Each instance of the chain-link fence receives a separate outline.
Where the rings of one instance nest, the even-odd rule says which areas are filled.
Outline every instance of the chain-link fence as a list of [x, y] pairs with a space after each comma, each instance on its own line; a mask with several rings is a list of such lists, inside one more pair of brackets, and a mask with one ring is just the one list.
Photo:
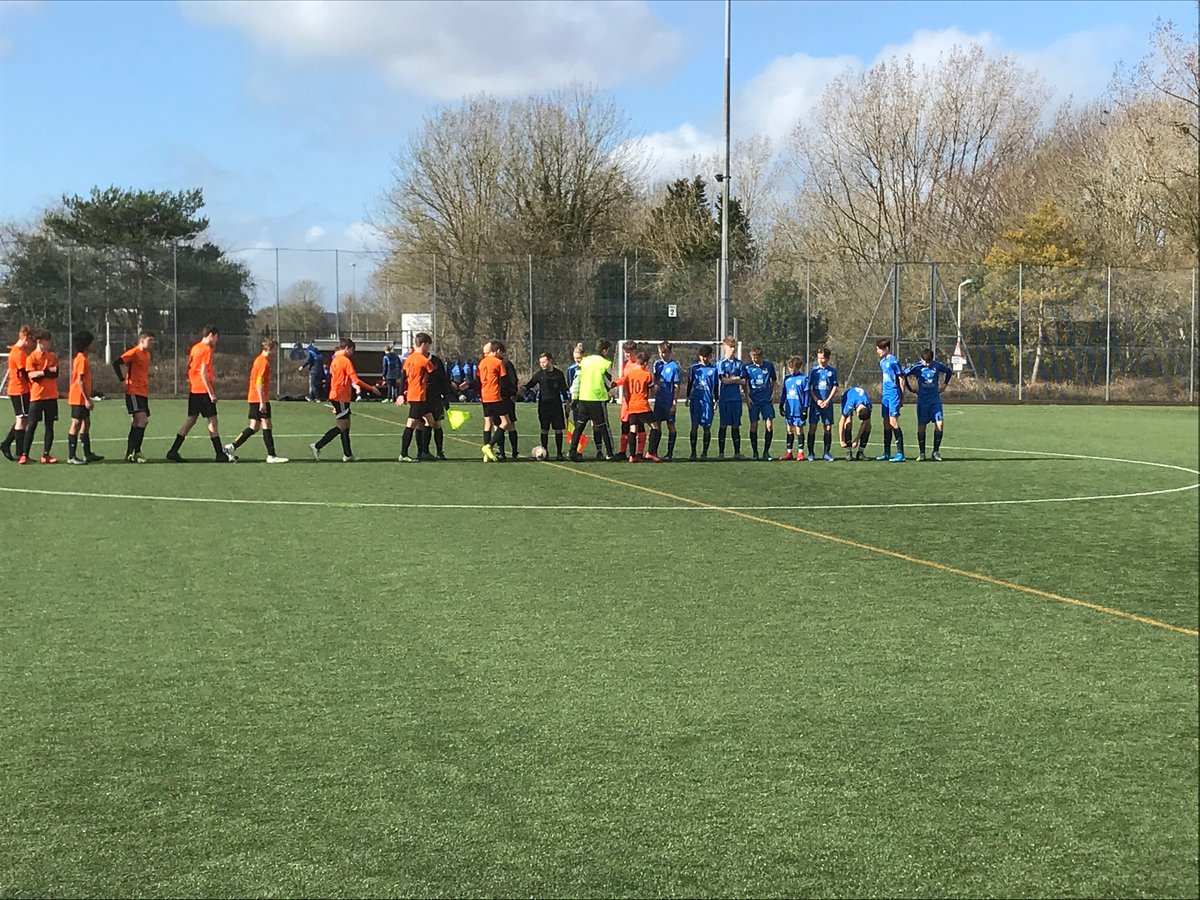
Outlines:
[[[416, 330], [432, 331], [438, 351], [448, 359], [477, 359], [484, 340], [503, 339], [522, 374], [533, 369], [538, 352], [549, 351], [564, 365], [577, 341], [590, 348], [596, 339], [691, 342], [719, 340], [719, 264], [711, 260], [666, 263], [634, 255], [608, 258], [463, 258], [328, 250], [253, 249], [229, 254], [179, 245], [128, 255], [62, 247], [42, 247], [36, 263], [0, 268], [0, 327], [12, 335], [23, 321], [55, 331], [62, 351], [70, 333], [85, 328], [96, 334], [96, 362], [105, 363], [135, 342], [141, 329], [156, 332], [152, 389], [163, 396], [186, 393], [186, 351], [206, 323], [222, 328], [217, 360], [222, 392], [241, 390], [249, 363], [266, 335], [280, 340], [276, 389], [279, 394], [304, 394], [305, 382], [290, 354], [294, 344], [350, 336], [377, 352], [389, 343], [406, 344]], [[991, 269], [980, 263], [851, 263], [772, 257], [732, 268], [729, 323], [746, 347], [759, 344], [779, 364], [793, 354], [812, 364], [818, 347], [829, 346], [844, 383], [873, 387], [879, 377], [873, 342], [887, 336], [902, 363], [913, 361], [926, 346], [961, 369], [956, 395], [987, 400], [1196, 402], [1197, 270], [1022, 267]], [[120, 390], [106, 365], [96, 365], [99, 390]], [[690, 345], [677, 354], [685, 365], [695, 352]]]

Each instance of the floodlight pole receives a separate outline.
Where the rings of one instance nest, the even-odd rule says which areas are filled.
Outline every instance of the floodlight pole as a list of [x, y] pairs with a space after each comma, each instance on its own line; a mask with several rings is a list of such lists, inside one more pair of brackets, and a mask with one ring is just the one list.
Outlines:
[[721, 270], [719, 326], [720, 332], [717, 339], [722, 339], [728, 330], [730, 273], [729, 268], [729, 230], [730, 138], [731, 0], [726, 0], [725, 7], [724, 84], [724, 104], [725, 148], [723, 177], [721, 181]]
[[973, 279], [965, 279], [959, 284], [957, 292], [957, 319], [956, 323], [957, 337], [957, 344], [961, 347], [962, 341], [962, 291], [965, 286], [974, 284]]

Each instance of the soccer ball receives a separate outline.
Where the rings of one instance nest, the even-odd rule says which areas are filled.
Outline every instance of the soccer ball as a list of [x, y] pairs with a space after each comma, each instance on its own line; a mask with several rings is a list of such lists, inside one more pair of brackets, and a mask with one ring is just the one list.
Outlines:
[[459, 397], [459, 401], [462, 402], [466, 402], [467, 398], [465, 394], [460, 394]]
[[540, 445], [538, 445], [531, 449], [531, 457], [536, 461], [542, 461], [546, 459], [548, 455], [546, 448]]

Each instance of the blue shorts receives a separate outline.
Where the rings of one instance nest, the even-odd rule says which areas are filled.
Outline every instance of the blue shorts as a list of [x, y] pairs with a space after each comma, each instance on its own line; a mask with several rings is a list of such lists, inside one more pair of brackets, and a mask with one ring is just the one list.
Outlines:
[[735, 400], [719, 400], [718, 407], [720, 423], [721, 427], [734, 426], [740, 426], [743, 404], [740, 398]]
[[883, 418], [899, 417], [903, 404], [901, 396], [884, 396], [881, 401], [881, 411]]
[[660, 404], [656, 402], [654, 406], [652, 415], [655, 422], [667, 422], [674, 425], [676, 419], [676, 415], [670, 412], [671, 408], [671, 404], [667, 403]]
[[806, 421], [806, 416], [802, 413], [799, 415], [794, 415], [788, 414], [784, 417], [788, 426], [796, 427], [800, 427], [804, 425]]
[[773, 403], [769, 402], [762, 402], [752, 403], [749, 409], [749, 421], [752, 423], [757, 422], [760, 418], [764, 421], [772, 421], [775, 417], [775, 409]]
[[689, 403], [689, 410], [691, 421], [694, 425], [699, 425], [707, 428], [713, 423], [713, 406], [710, 402]]
[[940, 424], [943, 420], [943, 415], [942, 402], [940, 400], [930, 403], [917, 403], [917, 420], [918, 426], [925, 425], [931, 422]]
[[815, 425], [819, 422], [824, 425], [832, 427], [834, 415], [834, 408], [832, 403], [831, 403], [823, 409], [815, 405], [810, 405], [808, 411], [808, 421], [810, 425]]

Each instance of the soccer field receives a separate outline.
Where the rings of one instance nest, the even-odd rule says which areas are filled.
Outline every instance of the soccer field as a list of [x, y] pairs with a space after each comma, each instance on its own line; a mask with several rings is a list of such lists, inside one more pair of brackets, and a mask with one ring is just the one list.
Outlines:
[[[306, 448], [332, 421], [325, 405], [276, 403], [275, 434], [289, 465], [265, 466], [259, 437], [243, 446], [237, 466], [162, 462], [184, 404], [155, 400], [142, 466], [123, 463], [125, 411], [110, 400], [94, 413], [95, 449], [111, 461], [89, 467], [0, 465], [0, 500], [6, 512], [0, 628], [0, 895], [615, 896], [1197, 896], [1198, 883], [1198, 569], [1198, 420], [1196, 408], [948, 407], [945, 463], [480, 464], [478, 414], [447, 440], [448, 463], [396, 464], [402, 411], [379, 404], [355, 404], [353, 443], [362, 463], [342, 465], [336, 440], [316, 465]], [[244, 404], [223, 404], [223, 439], [237, 436]], [[535, 410], [519, 407], [523, 453], [536, 442]], [[198, 461], [212, 455], [200, 423], [182, 452]], [[915, 425], [905, 409], [907, 449], [915, 453]]]

